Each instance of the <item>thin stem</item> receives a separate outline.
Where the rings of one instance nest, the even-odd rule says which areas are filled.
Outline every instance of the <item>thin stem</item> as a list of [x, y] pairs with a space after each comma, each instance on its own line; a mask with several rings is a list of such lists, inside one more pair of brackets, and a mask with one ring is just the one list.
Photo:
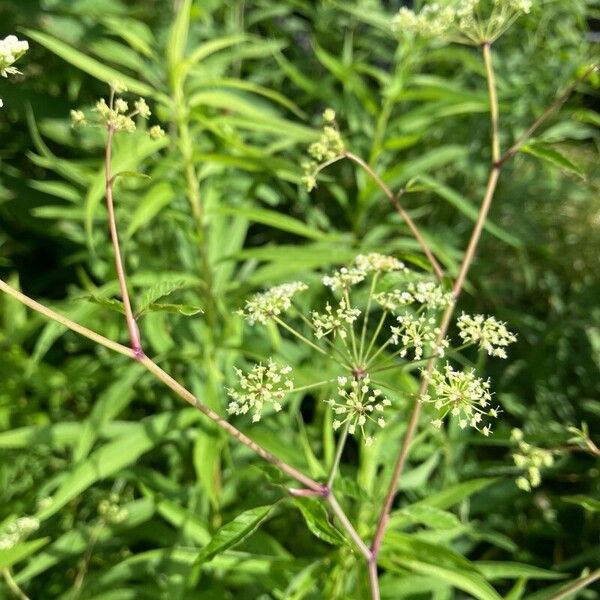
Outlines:
[[371, 593], [371, 600], [380, 600], [380, 595], [378, 574], [376, 558], [374, 558], [368, 562], [368, 570], [369, 578]]
[[[375, 558], [378, 555], [400, 479], [411, 445], [417, 429], [422, 406], [420, 398], [428, 389], [431, 376], [437, 360], [435, 356], [430, 359], [422, 376], [419, 390], [394, 468], [392, 476], [380, 515], [376, 531], [371, 548]], [[448, 305], [442, 317], [439, 333], [436, 342], [436, 346], [440, 344], [445, 337], [468, 271], [473, 261], [477, 247], [495, 192], [500, 172], [501, 165], [496, 159], [490, 171], [485, 192], [476, 222], [461, 264], [460, 270], [452, 289], [454, 301]], [[490, 95], [490, 111], [493, 119], [498, 114], [497, 97], [495, 90], [495, 80], [489, 45], [484, 45], [483, 48], [487, 77], [494, 87], [494, 91]], [[498, 132], [497, 124], [492, 124], [492, 145], [493, 151], [499, 143], [496, 139]]]
[[13, 577], [10, 568], [7, 567], [2, 569], [2, 575], [6, 582], [7, 586], [14, 596], [20, 600], [31, 600], [21, 589]]
[[[357, 364], [359, 362], [359, 358], [354, 327], [350, 326], [350, 333], [352, 348], [352, 352], [354, 360]], [[348, 288], [344, 288], [343, 292], [344, 298], [346, 302], [347, 309], [350, 309], [351, 306]]]
[[363, 353], [369, 317], [369, 313], [376, 284], [379, 273], [377, 271], [373, 276], [369, 292], [369, 294], [363, 320], [360, 342], [359, 351], [359, 361], [363, 361], [364, 357]]
[[344, 156], [359, 165], [371, 178], [384, 193], [408, 226], [430, 263], [438, 280], [442, 280], [444, 275], [443, 271], [429, 247], [416, 225], [410, 216], [401, 205], [398, 197], [394, 195], [385, 183], [373, 169], [360, 157], [350, 152], [345, 151]]
[[285, 329], [303, 342], [319, 352], [320, 353], [326, 356], [330, 356], [327, 352], [309, 340], [301, 334], [278, 317], [274, 317], [275, 322], [282, 326]]
[[562, 600], [570, 596], [575, 592], [593, 583], [600, 578], [600, 569], [597, 569], [589, 575], [578, 579], [573, 582], [554, 595], [553, 594], [548, 600]]
[[372, 554], [370, 550], [356, 531], [335, 497], [330, 491], [326, 498], [334, 513], [342, 525], [356, 545], [359, 550], [368, 562], [372, 560]]
[[128, 347], [113, 341], [92, 330], [80, 325], [47, 307], [30, 298], [12, 287], [0, 279], [0, 290], [37, 312], [50, 319], [79, 334], [109, 349], [131, 358], [135, 358], [133, 350]]
[[382, 353], [389, 344], [392, 343], [392, 337], [391, 337], [386, 340], [386, 341], [369, 359], [366, 365], [367, 368], [371, 365], [378, 355]]
[[325, 380], [315, 383], [295, 388], [289, 390], [289, 393], [292, 393], [302, 391], [316, 387], [318, 387], [335, 381], [335, 379], [331, 379], [329, 380]]
[[192, 406], [204, 414], [223, 430], [262, 458], [266, 460], [294, 479], [298, 481], [308, 488], [323, 496], [327, 491], [325, 487], [278, 458], [263, 448], [224, 419], [217, 413], [202, 403], [190, 392], [169, 375], [147, 356], [137, 356], [133, 350], [110, 340], [80, 325], [45, 307], [8, 285], [0, 279], [0, 289], [12, 297], [41, 314], [90, 339], [112, 350], [138, 361], [159, 380]]
[[105, 151], [105, 193], [108, 212], [108, 216], [111, 239], [114, 252], [115, 265], [122, 299], [124, 307], [130, 343], [136, 357], [141, 358], [143, 355], [139, 332], [133, 313], [128, 291], [126, 275], [122, 259], [115, 216], [113, 198], [113, 181], [111, 173], [111, 153], [113, 136], [115, 131], [113, 127], [109, 125]]
[[[344, 346], [347, 351], [346, 355], [334, 342], [332, 342], [327, 336], [323, 336], [321, 339], [335, 352], [337, 353], [342, 361], [340, 364], [346, 368], [351, 369], [348, 363], [353, 362], [351, 357], [347, 347], [344, 342]], [[299, 315], [302, 321], [310, 327], [313, 331], [317, 331], [315, 325], [299, 311]]]
[[328, 489], [332, 489], [333, 483], [336, 476], [347, 437], [348, 432], [350, 424], [350, 421], [347, 421], [343, 428], [337, 443], [336, 453], [332, 464], [329, 473], [326, 485]]
[[369, 359], [369, 355], [376, 341], [379, 334], [388, 315], [388, 311], [384, 310], [378, 324], [372, 337], [368, 347], [365, 353], [365, 359], [367, 360]]
[[497, 163], [500, 158], [499, 118], [499, 109], [497, 96], [495, 76], [493, 70], [491, 48], [491, 44], [487, 42], [482, 45], [483, 57], [486, 69], [487, 77], [486, 76], [489, 97], [492, 133], [491, 132], [492, 142], [492, 157], [493, 163]]

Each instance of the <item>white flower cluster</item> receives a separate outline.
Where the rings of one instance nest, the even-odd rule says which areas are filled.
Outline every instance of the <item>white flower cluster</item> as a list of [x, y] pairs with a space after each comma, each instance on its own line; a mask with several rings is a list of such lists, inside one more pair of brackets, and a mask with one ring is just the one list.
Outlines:
[[395, 271], [408, 271], [403, 263], [394, 257], [377, 253], [370, 253], [365, 255], [358, 255], [355, 259], [350, 267], [343, 267], [336, 271], [331, 275], [322, 278], [322, 283], [333, 291], [342, 290], [346, 290], [352, 286], [362, 282], [370, 273], [385, 273]]
[[119, 495], [115, 493], [111, 493], [108, 499], [105, 499], [100, 502], [98, 506], [98, 513], [107, 523], [114, 524], [119, 524], [124, 522], [128, 518], [129, 514], [128, 510], [119, 504]]
[[338, 377], [338, 395], [341, 400], [330, 399], [325, 402], [331, 406], [336, 417], [333, 423], [334, 430], [338, 429], [348, 422], [348, 432], [354, 436], [359, 430], [367, 446], [373, 445], [373, 437], [365, 432], [364, 428], [368, 421], [375, 423], [382, 429], [386, 424], [383, 414], [385, 408], [391, 405], [390, 400], [385, 397], [379, 389], [371, 388], [369, 377], [367, 376], [361, 380], [351, 379], [350, 384], [350, 390], [347, 389], [348, 379], [344, 377]]
[[[138, 116], [147, 120], [152, 113], [145, 99], [141, 97], [134, 101], [131, 111], [128, 102], [115, 94], [121, 94], [127, 91], [126, 87], [121, 81], [116, 81], [111, 84], [111, 92], [109, 103], [103, 98], [97, 101], [93, 111], [96, 115], [94, 121], [104, 127], [116, 132], [122, 131], [129, 133], [136, 131], [136, 123], [134, 118]], [[70, 113], [72, 123], [74, 127], [82, 127], [88, 124], [84, 111], [72, 109]], [[156, 139], [163, 137], [165, 133], [160, 126], [156, 125], [149, 129], [148, 134], [151, 138]]]
[[373, 273], [377, 272], [382, 273], [394, 271], [407, 271], [404, 263], [394, 257], [377, 253], [368, 253], [370, 254], [356, 256], [354, 263], [356, 269], [369, 273]]
[[[520, 15], [529, 13], [531, 8], [532, 0], [493, 0], [493, 2], [478, 0], [453, 0], [449, 3], [442, 4], [437, 2], [428, 3], [418, 14], [407, 8], [401, 8], [395, 17], [393, 23], [394, 29], [400, 33], [409, 32], [426, 37], [439, 38], [447, 41], [473, 45], [477, 45], [487, 42], [492, 42], [500, 36]], [[487, 13], [487, 19], [481, 16]]]
[[261, 363], [254, 366], [247, 375], [239, 369], [235, 369], [239, 382], [240, 391], [229, 388], [228, 394], [232, 400], [229, 404], [228, 409], [229, 414], [241, 415], [253, 411], [253, 422], [260, 421], [265, 404], [270, 404], [277, 413], [283, 408], [281, 403], [285, 396], [293, 390], [293, 382], [286, 376], [293, 370], [288, 366], [280, 367], [270, 358], [265, 366]]
[[396, 318], [400, 326], [391, 326], [391, 342], [395, 345], [401, 344], [402, 348], [399, 353], [400, 357], [405, 358], [410, 348], [414, 349], [414, 360], [419, 361], [423, 356], [423, 350], [426, 346], [431, 350], [433, 354], [439, 357], [444, 357], [444, 349], [448, 347], [448, 340], [444, 339], [439, 342], [437, 341], [441, 330], [436, 325], [436, 319], [422, 315], [417, 317], [405, 312], [405, 314]]
[[484, 416], [497, 418], [500, 408], [489, 408], [491, 401], [490, 385], [489, 380], [484, 380], [475, 376], [474, 370], [468, 371], [456, 371], [447, 363], [443, 370], [434, 370], [431, 375], [430, 383], [434, 391], [434, 398], [426, 394], [421, 397], [422, 402], [432, 402], [439, 413], [438, 417], [430, 422], [437, 428], [441, 428], [444, 419], [449, 413], [458, 418], [459, 427], [463, 429], [469, 426], [489, 437], [491, 431], [491, 425], [482, 421]]
[[[21, 73], [16, 67], [12, 66], [17, 60], [25, 54], [29, 48], [28, 42], [20, 40], [14, 35], [9, 35], [0, 41], [0, 75], [5, 78], [6, 78], [10, 75]], [[3, 101], [0, 98], [0, 109], [3, 105]]]
[[524, 471], [523, 475], [517, 478], [516, 485], [521, 489], [529, 492], [533, 488], [538, 487], [541, 483], [541, 467], [551, 467], [554, 462], [554, 456], [552, 451], [540, 448], [532, 445], [524, 441], [521, 429], [513, 429], [511, 433], [511, 441], [517, 444], [519, 452], [512, 454], [513, 460], [516, 466]]
[[315, 328], [315, 336], [318, 340], [331, 333], [338, 335], [343, 339], [347, 339], [348, 333], [347, 325], [352, 325], [362, 313], [359, 309], [349, 307], [343, 298], [335, 312], [330, 304], [326, 302], [325, 313], [320, 313], [314, 310], [312, 313], [312, 322]]
[[321, 137], [318, 141], [311, 144], [308, 150], [311, 159], [304, 161], [302, 165], [304, 172], [302, 180], [309, 192], [316, 187], [316, 175], [323, 164], [334, 160], [342, 156], [345, 150], [344, 144], [335, 122], [336, 115], [334, 110], [329, 108], [324, 111], [323, 116], [324, 125]]
[[292, 306], [292, 298], [298, 293], [308, 289], [307, 285], [301, 282], [292, 282], [273, 287], [264, 292], [255, 295], [246, 301], [244, 309], [237, 312], [246, 318], [252, 326], [257, 322], [263, 324], [285, 312]]
[[30, 534], [39, 528], [39, 520], [31, 517], [21, 517], [8, 524], [0, 534], [0, 550], [6, 550], [11, 548], [26, 538]]
[[507, 358], [505, 347], [516, 341], [516, 336], [508, 330], [505, 323], [497, 320], [493, 317], [485, 317], [481, 314], [473, 315], [468, 315], [464, 313], [457, 319], [457, 325], [459, 329], [459, 335], [465, 343], [470, 343], [477, 344], [491, 356], [502, 358]]
[[405, 307], [414, 303], [420, 303], [425, 307], [432, 310], [437, 310], [448, 307], [453, 301], [452, 293], [446, 291], [440, 286], [434, 282], [430, 281], [408, 282], [405, 290], [396, 289], [389, 292], [384, 292], [376, 294], [373, 298], [386, 310], [392, 312], [401, 307]]

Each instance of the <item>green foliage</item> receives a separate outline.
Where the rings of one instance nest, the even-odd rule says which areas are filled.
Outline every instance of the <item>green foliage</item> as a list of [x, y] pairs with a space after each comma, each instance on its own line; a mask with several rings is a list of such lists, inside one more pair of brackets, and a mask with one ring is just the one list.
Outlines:
[[[296, 278], [314, 282], [321, 271], [349, 263], [357, 254], [374, 250], [393, 254], [415, 268], [429, 269], [417, 243], [376, 184], [347, 160], [320, 173], [316, 190], [309, 195], [301, 184], [304, 149], [319, 138], [320, 115], [327, 105], [335, 109], [346, 147], [364, 157], [392, 190], [408, 188], [401, 200], [450, 276], [455, 275], [484, 191], [490, 159], [488, 102], [484, 68], [475, 49], [393, 37], [390, 19], [401, 3], [370, 0], [311, 2], [303, 0], [197, 1], [54, 0], [42, 3], [4, 0], [0, 6], [3, 35], [14, 32], [30, 41], [30, 52], [17, 63], [24, 74], [17, 81], [0, 79], [0, 277], [72, 319], [125, 344], [127, 339], [104, 206], [104, 139], [100, 130], [70, 128], [69, 109], [92, 106], [116, 78], [147, 99], [168, 137], [151, 141], [142, 131], [115, 139], [113, 172], [121, 174], [115, 188], [115, 203], [130, 285], [146, 353], [220, 415], [225, 413], [236, 366], [263, 361], [275, 350], [293, 365], [298, 385], [323, 369], [320, 358], [274, 329], [246, 329], [236, 313], [249, 293]], [[364, 562], [325, 506], [315, 497], [281, 501], [287, 483], [135, 365], [31, 312], [12, 299], [0, 295], [0, 522], [28, 513], [42, 520], [39, 532], [9, 549], [0, 549], [0, 569], [10, 566], [15, 581], [31, 598], [368, 599]], [[510, 428], [521, 427], [531, 442], [544, 447], [572, 447], [566, 427], [588, 423], [594, 443], [600, 421], [600, 321], [597, 258], [600, 253], [596, 73], [506, 166], [459, 309], [496, 314], [518, 331], [519, 340], [504, 366], [476, 364], [492, 376], [505, 413], [492, 440], [423, 428], [415, 440], [384, 542], [380, 567], [382, 598], [552, 598], [597, 563], [598, 459], [584, 443], [577, 452], [561, 452], [534, 495], [518, 491], [510, 458]], [[537, 6], [493, 46], [499, 93], [502, 147], [506, 149], [589, 61], [588, 20], [599, 17], [594, 2], [570, 0]], [[392, 398], [397, 415], [369, 449], [347, 444], [334, 490], [361, 535], [370, 541], [412, 403], [417, 371], [397, 374], [403, 394]], [[254, 441], [319, 480], [335, 455], [330, 410], [308, 389], [285, 411], [247, 430]], [[98, 507], [115, 493], [125, 520], [111, 523]], [[572, 597], [597, 599], [595, 590], [581, 589]], [[11, 597], [6, 582], [0, 578], [0, 597]], [[469, 366], [474, 358], [468, 351], [456, 357]]]

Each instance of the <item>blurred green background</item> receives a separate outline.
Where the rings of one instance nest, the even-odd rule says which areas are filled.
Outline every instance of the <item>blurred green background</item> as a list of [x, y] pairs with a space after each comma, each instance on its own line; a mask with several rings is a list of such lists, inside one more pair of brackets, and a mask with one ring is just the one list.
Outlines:
[[[250, 292], [287, 280], [317, 280], [320, 271], [341, 265], [361, 251], [388, 251], [417, 268], [427, 266], [409, 232], [380, 191], [348, 162], [329, 168], [310, 195], [299, 184], [306, 146], [318, 137], [323, 108], [334, 107], [348, 147], [368, 160], [393, 190], [417, 176], [420, 189], [403, 200], [449, 274], [455, 274], [482, 196], [490, 160], [488, 104], [483, 64], [476, 49], [395, 37], [390, 24], [400, 1], [200, 0], [191, 3], [187, 40], [175, 15], [187, 2], [161, 0], [0, 0], [0, 37], [14, 33], [30, 42], [30, 52], [18, 63], [24, 75], [0, 83], [0, 275], [24, 292], [113, 339], [126, 340], [122, 319], [109, 300], [118, 292], [102, 197], [102, 131], [71, 129], [68, 112], [107, 95], [106, 80], [126, 75], [130, 90], [145, 96], [169, 137], [156, 143], [136, 134], [115, 141], [115, 166], [145, 172], [152, 178], [124, 180], [116, 189], [117, 214], [134, 297], [202, 307], [204, 315], [149, 311], [140, 322], [148, 354], [221, 414], [234, 367], [280, 352], [309, 374], [319, 361], [272, 331], [245, 329], [235, 313]], [[53, 504], [36, 537], [48, 539], [13, 565], [14, 578], [31, 598], [366, 598], [363, 567], [348, 549], [313, 535], [294, 506], [283, 502], [264, 526], [241, 545], [206, 564], [194, 565], [194, 556], [220, 526], [244, 510], [272, 503], [283, 494], [273, 474], [246, 450], [230, 442], [135, 365], [49, 322], [0, 296], [0, 521]], [[470, 479], [491, 479], [450, 506], [461, 527], [411, 523], [407, 530], [477, 561], [516, 561], [575, 576], [598, 563], [598, 458], [585, 451], [562, 452], [535, 491], [527, 495], [515, 487], [509, 440], [511, 427], [522, 427], [528, 440], [547, 448], [571, 448], [567, 427], [587, 423], [593, 439], [600, 422], [600, 280], [600, 173], [596, 75], [537, 133], [530, 153], [519, 153], [503, 172], [487, 227], [459, 309], [489, 313], [508, 322], [519, 337], [507, 361], [476, 365], [490, 375], [504, 413], [491, 440], [451, 432], [419, 435], [398, 507]], [[500, 101], [502, 143], [505, 150], [599, 52], [590, 30], [599, 24], [600, 4], [590, 0], [545, 0], [493, 46]], [[307, 396], [284, 413], [246, 431], [257, 441], [317, 478], [329, 440], [320, 435], [323, 412], [318, 398]], [[351, 444], [344, 456], [346, 507], [368, 536], [404, 424], [391, 430], [367, 482], [358, 449]], [[383, 598], [463, 598], [471, 596], [407, 569], [381, 571]], [[553, 582], [526, 572], [487, 573], [501, 597], [547, 598]], [[107, 522], [98, 509], [114, 493], [128, 514], [122, 522]], [[206, 224], [200, 235], [193, 224], [191, 201], [198, 191]], [[408, 414], [409, 398], [395, 399]], [[11, 594], [0, 580], [0, 598]], [[589, 589], [577, 597], [598, 598]]]

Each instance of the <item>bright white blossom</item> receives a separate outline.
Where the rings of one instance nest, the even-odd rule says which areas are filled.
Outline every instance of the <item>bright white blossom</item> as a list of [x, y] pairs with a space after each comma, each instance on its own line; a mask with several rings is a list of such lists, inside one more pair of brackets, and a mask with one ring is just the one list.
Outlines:
[[374, 295], [375, 301], [384, 309], [389, 312], [392, 312], [400, 307], [404, 307], [413, 303], [414, 303], [415, 299], [407, 290], [395, 289], [389, 292], [382, 292]]
[[151, 113], [150, 109], [146, 102], [144, 98], [140, 97], [139, 99], [134, 102], [135, 111], [139, 114], [142, 118], [147, 119], [150, 117]]
[[463, 429], [470, 426], [488, 437], [491, 432], [491, 427], [489, 423], [484, 421], [484, 417], [490, 417], [497, 418], [500, 411], [499, 407], [490, 408], [491, 401], [490, 382], [477, 377], [474, 370], [466, 371], [456, 371], [447, 363], [443, 370], [436, 369], [432, 373], [430, 379], [430, 385], [433, 389], [433, 398], [428, 393], [422, 396], [420, 401], [433, 403], [439, 414], [431, 423], [437, 428], [441, 428], [444, 419], [449, 413], [458, 419], [459, 428]]
[[288, 366], [279, 366], [270, 358], [265, 366], [261, 363], [256, 365], [246, 374], [239, 369], [235, 369], [239, 382], [240, 391], [229, 388], [228, 394], [232, 400], [228, 407], [228, 413], [237, 415], [245, 414], [251, 410], [253, 414], [252, 422], [260, 421], [265, 404], [271, 405], [274, 411], [278, 412], [282, 410], [282, 402], [285, 396], [293, 390], [293, 382], [286, 376], [293, 370]]
[[382, 273], [394, 271], [405, 271], [407, 270], [404, 263], [394, 257], [377, 253], [370, 253], [365, 255], [359, 255], [355, 258], [354, 265], [359, 271], [363, 271], [367, 273], [376, 272]]
[[438, 338], [440, 334], [440, 329], [436, 325], [436, 319], [432, 317], [428, 317], [424, 315], [417, 317], [406, 312], [405, 314], [397, 317], [398, 326], [391, 326], [391, 342], [395, 345], [400, 344], [402, 347], [399, 353], [400, 357], [405, 358], [409, 349], [414, 349], [414, 360], [420, 360], [423, 356], [424, 348], [428, 348], [433, 354], [439, 357], [444, 357], [444, 348], [448, 347], [448, 342], [445, 338], [438, 342]]
[[301, 282], [291, 282], [274, 287], [262, 293], [257, 294], [246, 301], [244, 309], [237, 312], [245, 317], [251, 325], [258, 323], [265, 324], [272, 319], [286, 312], [292, 305], [292, 298], [298, 293], [307, 289], [307, 285]]
[[407, 291], [411, 294], [415, 301], [424, 305], [430, 309], [436, 310], [445, 308], [450, 305], [453, 301], [452, 293], [446, 291], [439, 285], [431, 281], [408, 282]]
[[366, 271], [354, 268], [342, 267], [331, 275], [322, 277], [322, 283], [333, 291], [340, 290], [347, 290], [348, 288], [361, 282], [366, 278]]
[[9, 523], [0, 533], [0, 550], [6, 550], [13, 547], [39, 528], [39, 520], [32, 517], [21, 517]]
[[338, 308], [334, 310], [330, 304], [326, 302], [325, 312], [321, 313], [314, 311], [312, 313], [312, 322], [315, 328], [315, 336], [318, 340], [331, 333], [338, 335], [344, 339], [348, 336], [348, 329], [345, 325], [351, 325], [357, 320], [361, 313], [359, 309], [349, 307], [344, 299], [342, 299]]
[[513, 461], [518, 468], [523, 470], [523, 474], [516, 479], [516, 485], [521, 489], [525, 491], [530, 491], [541, 484], [541, 468], [547, 468], [552, 466], [554, 462], [553, 451], [534, 446], [524, 441], [521, 429], [513, 429], [511, 433], [511, 441], [517, 445], [519, 451], [512, 454]]
[[459, 329], [459, 334], [463, 342], [477, 344], [491, 356], [503, 358], [507, 358], [505, 347], [516, 341], [516, 336], [508, 330], [505, 323], [497, 320], [493, 317], [485, 317], [481, 314], [473, 315], [468, 315], [464, 313], [457, 319], [457, 325]]
[[347, 423], [349, 433], [353, 435], [360, 431], [367, 446], [371, 445], [374, 438], [365, 431], [365, 426], [369, 420], [382, 429], [386, 424], [383, 414], [385, 408], [391, 405], [390, 400], [383, 396], [381, 390], [371, 387], [368, 376], [361, 380], [351, 379], [349, 386], [347, 377], [338, 377], [338, 399], [330, 399], [326, 401], [332, 408], [335, 418], [332, 425], [335, 431]]
[[9, 75], [20, 73], [17, 68], [12, 66], [17, 60], [25, 54], [29, 48], [28, 42], [19, 40], [15, 35], [9, 35], [0, 41], [0, 75], [5, 78]]
[[404, 7], [400, 9], [394, 19], [393, 26], [398, 33], [410, 32], [421, 36], [442, 39], [447, 41], [473, 45], [492, 42], [505, 32], [520, 15], [529, 13], [532, 5], [531, 0], [494, 0], [490, 2], [486, 0], [451, 0], [445, 3], [432, 2], [425, 5], [419, 13]]

